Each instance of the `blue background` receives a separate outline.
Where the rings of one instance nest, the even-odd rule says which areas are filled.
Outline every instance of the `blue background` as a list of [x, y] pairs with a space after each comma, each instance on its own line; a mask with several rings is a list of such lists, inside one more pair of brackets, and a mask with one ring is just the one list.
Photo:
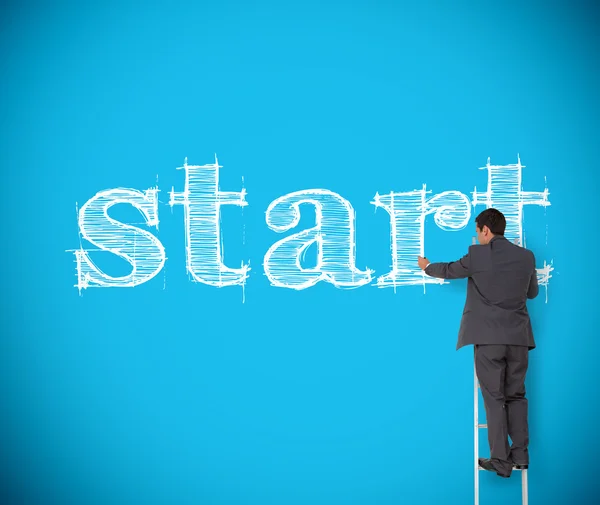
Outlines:
[[[385, 274], [390, 264], [388, 215], [369, 204], [376, 192], [411, 191], [425, 183], [433, 192], [486, 190], [486, 158], [497, 164], [524, 162], [523, 189], [541, 192], [546, 176], [552, 206], [525, 208], [526, 242], [541, 262], [555, 260], [546, 304], [544, 291], [530, 306], [538, 348], [532, 352], [528, 380], [531, 435], [530, 504], [594, 503], [600, 494], [594, 465], [600, 448], [598, 432], [598, 291], [594, 265], [598, 248], [596, 146], [599, 130], [598, 15], [591, 3], [481, 2], [302, 2], [90, 3], [3, 3], [1, 19], [1, 133], [3, 277], [0, 353], [1, 477], [3, 504], [169, 504], [236, 505], [465, 504], [473, 501], [472, 348], [454, 351], [466, 284], [385, 289], [368, 286], [346, 292], [323, 283], [301, 292], [271, 287], [261, 268], [265, 251], [281, 236], [267, 229], [264, 211], [274, 198], [299, 189], [327, 188], [349, 199], [357, 213], [357, 266]], [[159, 237], [168, 252], [165, 270], [150, 282], [133, 289], [90, 289], [78, 295], [73, 252], [79, 245], [75, 208], [101, 190], [118, 187], [145, 189], [157, 184], [161, 190]], [[182, 207], [168, 208], [168, 190], [183, 190], [183, 158], [194, 164], [210, 163], [219, 156], [222, 190], [248, 189], [248, 208], [223, 208], [224, 259], [232, 267], [249, 260], [252, 268], [243, 303], [241, 287], [219, 289], [190, 282], [186, 275]], [[425, 254], [434, 261], [457, 260], [470, 244], [474, 225], [455, 233], [441, 231], [428, 216]], [[481, 504], [519, 503], [519, 473], [507, 480], [481, 473]], [[126, 265], [104, 259], [114, 275], [126, 273]], [[302, 227], [315, 221], [310, 208], [304, 208]], [[482, 432], [482, 456], [488, 449]]]

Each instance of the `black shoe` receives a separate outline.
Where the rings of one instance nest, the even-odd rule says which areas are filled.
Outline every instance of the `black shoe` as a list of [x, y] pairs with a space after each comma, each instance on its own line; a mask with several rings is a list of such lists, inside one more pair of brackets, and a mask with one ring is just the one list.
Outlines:
[[521, 464], [513, 463], [513, 468], [519, 470], [527, 470], [528, 468], [528, 464]]
[[479, 463], [479, 466], [485, 470], [492, 471], [496, 472], [499, 476], [504, 478], [508, 478], [510, 477], [510, 473], [506, 474], [508, 473], [500, 472], [494, 465], [494, 464], [491, 459], [487, 458], [480, 458], [478, 459]]

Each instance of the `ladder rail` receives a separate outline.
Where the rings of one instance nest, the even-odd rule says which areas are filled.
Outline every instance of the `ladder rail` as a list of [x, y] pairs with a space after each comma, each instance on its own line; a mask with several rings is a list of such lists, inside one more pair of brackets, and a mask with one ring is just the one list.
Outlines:
[[474, 474], [475, 500], [475, 505], [479, 505], [479, 464], [478, 460], [479, 456], [479, 426], [478, 403], [479, 405], [478, 396], [478, 381], [475, 366], [475, 360], [474, 362], [474, 427], [475, 425], [474, 434], [474, 464], [475, 470]]
[[524, 505], [528, 505], [528, 492], [527, 469], [522, 469], [521, 472], [522, 497], [522, 504]]

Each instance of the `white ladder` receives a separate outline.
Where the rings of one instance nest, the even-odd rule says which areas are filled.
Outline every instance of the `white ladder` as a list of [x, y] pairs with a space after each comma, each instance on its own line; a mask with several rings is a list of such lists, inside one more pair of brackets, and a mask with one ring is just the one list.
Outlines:
[[[479, 505], [479, 471], [484, 469], [479, 466], [479, 429], [487, 429], [487, 424], [480, 424], [479, 421], [478, 409], [479, 405], [479, 397], [478, 390], [480, 387], [477, 377], [476, 368], [474, 365], [474, 465], [475, 469], [474, 473], [475, 505]], [[521, 471], [522, 499], [522, 505], [528, 505], [528, 492], [527, 469], [520, 470], [514, 467], [512, 471]]]

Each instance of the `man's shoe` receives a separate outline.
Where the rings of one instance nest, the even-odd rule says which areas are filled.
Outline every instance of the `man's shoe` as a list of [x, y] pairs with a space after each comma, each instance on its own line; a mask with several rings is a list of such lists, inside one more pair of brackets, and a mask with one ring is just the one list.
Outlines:
[[514, 463], [513, 466], [514, 469], [521, 470], [527, 470], [528, 468], [528, 464], [520, 464]]
[[509, 474], [501, 472], [495, 467], [491, 459], [487, 458], [479, 458], [478, 461], [479, 462], [479, 466], [485, 470], [489, 471], [493, 471], [497, 473], [500, 477], [507, 478], [511, 477], [510, 476], [510, 472]]

